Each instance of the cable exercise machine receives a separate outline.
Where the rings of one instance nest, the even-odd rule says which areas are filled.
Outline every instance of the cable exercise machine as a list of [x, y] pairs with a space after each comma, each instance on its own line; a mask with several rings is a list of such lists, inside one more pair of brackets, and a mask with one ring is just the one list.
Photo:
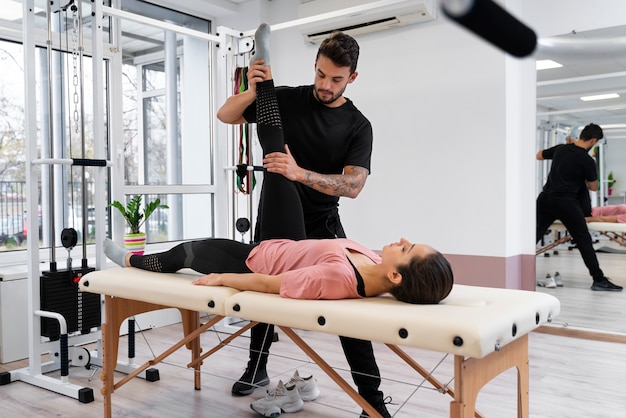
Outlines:
[[[101, 299], [78, 291], [78, 281], [85, 273], [101, 268], [103, 253], [101, 246], [105, 229], [106, 169], [112, 165], [105, 155], [104, 132], [104, 102], [98, 92], [103, 90], [103, 62], [102, 5], [92, 1], [92, 10], [86, 12], [95, 22], [92, 26], [93, 103], [92, 132], [95, 158], [87, 158], [84, 89], [83, 1], [74, 0], [61, 4], [56, 1], [48, 2], [46, 8], [47, 34], [45, 68], [42, 72], [42, 85], [47, 85], [47, 93], [42, 101], [45, 108], [41, 134], [41, 154], [38, 149], [36, 70], [37, 37], [39, 32], [36, 28], [34, 0], [24, 0], [23, 5], [23, 35], [25, 88], [27, 215], [29, 225], [37, 225], [39, 221], [39, 195], [42, 202], [42, 220], [49, 232], [50, 260], [48, 269], [41, 272], [38, 227], [32, 230], [27, 244], [28, 268], [28, 304], [29, 367], [0, 374], [0, 386], [18, 380], [88, 403], [94, 400], [93, 389], [71, 384], [69, 377], [70, 366], [81, 366], [92, 370], [91, 379], [102, 364], [101, 321]], [[66, 218], [55, 213], [54, 198], [63, 194], [58, 190], [59, 178], [70, 178], [72, 223], [76, 218], [73, 171], [77, 167], [80, 171], [82, 257], [80, 268], [72, 265], [71, 250], [78, 244], [79, 234], [73, 227], [64, 227], [57, 241], [55, 226]], [[126, 373], [133, 371], [134, 343], [134, 328], [129, 320], [129, 363], [118, 362], [116, 370]], [[93, 230], [89, 231], [87, 168], [92, 168], [91, 175], [94, 180], [93, 201]], [[96, 246], [96, 267], [89, 267], [86, 249], [87, 237], [92, 231], [95, 236]], [[58, 268], [56, 260], [56, 247], [59, 242], [68, 250], [67, 268]], [[64, 71], [62, 57], [64, 48], [61, 33], [65, 27], [66, 36], [65, 49], [71, 52], [71, 62]], [[63, 99], [63, 73], [71, 73], [71, 83], [67, 82], [67, 94]], [[80, 143], [80, 155], [75, 157], [70, 144], [73, 139]], [[148, 380], [158, 380], [158, 371], [146, 370], [144, 377]], [[52, 37], [55, 13], [58, 18], [58, 41]], [[91, 351], [81, 346], [95, 341], [97, 348]], [[52, 360], [42, 364], [42, 355], [49, 353]], [[66, 22], [71, 22], [71, 48]], [[68, 117], [66, 126], [63, 114], [66, 108]], [[53, 372], [60, 372], [60, 378], [52, 377]]]
[[[70, 382], [69, 375], [70, 366], [98, 366], [102, 364], [102, 333], [100, 329], [100, 297], [95, 304], [97, 311], [90, 316], [87, 324], [84, 315], [84, 295], [75, 292], [77, 278], [89, 271], [102, 269], [104, 257], [101, 244], [105, 235], [106, 181], [107, 168], [114, 166], [107, 159], [103, 128], [105, 124], [104, 100], [97, 92], [103, 91], [104, 79], [103, 58], [103, 15], [111, 18], [109, 29], [114, 33], [121, 19], [127, 19], [217, 44], [222, 38], [153, 19], [146, 18], [103, 5], [98, 2], [90, 2], [91, 10], [84, 12], [82, 8], [90, 3], [78, 0], [70, 0], [65, 5], [52, 0], [46, 7], [47, 29], [48, 33], [46, 44], [47, 60], [42, 85], [48, 82], [48, 94], [43, 102], [48, 108], [42, 131], [38, 133], [37, 124], [36, 49], [42, 38], [36, 27], [34, 0], [24, 0], [23, 5], [23, 26], [22, 31], [24, 52], [27, 145], [26, 149], [27, 199], [27, 216], [29, 224], [36, 225], [39, 221], [39, 194], [42, 200], [42, 216], [50, 244], [50, 266], [40, 275], [39, 231], [34, 230], [28, 242], [28, 289], [29, 367], [0, 374], [0, 385], [18, 380], [74, 398], [84, 403], [94, 401], [92, 389], [81, 387]], [[72, 227], [63, 228], [60, 238], [55, 237], [54, 227], [65, 217], [54, 213], [55, 204], [46, 205], [46, 200], [54, 197], [55, 186], [63, 176], [63, 170], [70, 170], [70, 178], [74, 169], [80, 170], [82, 183], [82, 218], [83, 228], [80, 234]], [[72, 21], [72, 39], [66, 38], [65, 47], [72, 50], [71, 61], [67, 73], [74, 69], [72, 83], [67, 83], [67, 107], [74, 106], [67, 114], [69, 134], [60, 128], [65, 121], [59, 122], [55, 107], [59, 105], [52, 99], [64, 96], [52, 88], [56, 63], [60, 62], [63, 49], [61, 37], [52, 36], [54, 21], [51, 16], [65, 14], [77, 15], [64, 21]], [[84, 54], [82, 16], [90, 16], [91, 30], [91, 56], [93, 68], [93, 158], [86, 158], [84, 147], [85, 139], [83, 53]], [[95, 185], [93, 196], [96, 261], [95, 268], [88, 265], [85, 247], [89, 217], [85, 182], [87, 169], [91, 170]], [[40, 295], [49, 293], [48, 284], [57, 280], [70, 290], [71, 310], [76, 310], [80, 319], [66, 319], [74, 314], [56, 312]], [[218, 141], [215, 147], [219, 167], [225, 167], [216, 176], [218, 197], [217, 210], [225, 214], [225, 178], [231, 174], [226, 158], [224, 141]], [[136, 369], [133, 363], [134, 352], [132, 318], [129, 325], [129, 363], [118, 361], [115, 370], [130, 374]], [[59, 144], [73, 136], [80, 139], [82, 153], [76, 158], [68, 158]], [[78, 243], [81, 233], [83, 240], [83, 255], [80, 268], [73, 266], [70, 252]], [[68, 251], [67, 268], [58, 268], [56, 261], [56, 244], [62, 244]], [[148, 369], [140, 376], [150, 381], [159, 379], [158, 370]], [[90, 352], [79, 345], [97, 342], [97, 349]], [[42, 355], [47, 353], [59, 359], [42, 363]], [[57, 302], [57, 289], [53, 289], [50, 300]], [[219, 226], [218, 235], [225, 236], [223, 226]], [[37, 138], [39, 134], [43, 137], [40, 151]], [[50, 376], [60, 370], [61, 378]], [[236, 228], [243, 228], [245, 224], [240, 221]], [[92, 317], [97, 317], [97, 321], [91, 323]]]
[[[41, 131], [41, 156], [38, 152], [38, 143], [35, 71], [36, 37], [34, 0], [23, 1], [23, 33], [26, 112], [26, 127], [27, 217], [29, 225], [39, 225], [39, 196], [42, 196], [42, 217], [48, 221], [50, 255], [49, 268], [40, 274], [39, 255], [39, 228], [32, 228], [27, 245], [28, 261], [29, 367], [6, 373], [0, 379], [0, 383], [4, 384], [19, 380], [75, 398], [84, 403], [94, 401], [93, 390], [72, 384], [69, 379], [69, 366], [91, 367], [92, 353], [80, 345], [101, 340], [97, 328], [101, 322], [101, 300], [79, 292], [77, 284], [81, 276], [96, 269], [89, 266], [86, 253], [88, 213], [87, 167], [94, 167], [96, 183], [103, 184], [102, 168], [110, 164], [103, 158], [86, 158], [84, 96], [82, 2], [71, 0], [64, 5], [54, 1], [46, 3], [46, 57], [41, 86], [46, 85], [42, 107], [47, 104]], [[58, 268], [56, 258], [56, 227], [59, 217], [55, 212], [54, 198], [63, 195], [58, 189], [63, 180], [69, 179], [74, 198], [73, 167], [80, 167], [81, 186], [80, 190], [82, 217], [82, 258], [80, 268], [72, 264], [71, 251], [78, 243], [79, 233], [72, 227], [65, 227], [60, 234], [60, 242], [68, 251], [66, 268]], [[71, 50], [71, 63], [66, 62], [68, 72], [64, 69], [62, 32], [65, 27], [66, 36], [65, 49]], [[64, 99], [62, 75], [69, 72], [70, 65], [73, 70], [71, 83], [67, 82], [67, 94]], [[102, 105], [94, 100], [95, 127], [102, 119]], [[80, 155], [74, 158], [71, 145], [73, 139], [80, 143]], [[57, 43], [53, 38], [54, 13], [58, 18], [57, 30], [60, 35]], [[44, 375], [60, 369], [60, 379]], [[42, 354], [50, 353], [51, 361], [42, 363]], [[63, 113], [66, 106], [69, 110], [73, 104], [73, 109], [67, 111], [68, 120], [65, 124]], [[73, 199], [69, 202], [72, 213], [76, 213]], [[71, 49], [67, 25], [71, 23]], [[102, 229], [95, 227], [95, 234], [101, 233]], [[94, 65], [99, 60], [94, 56]], [[69, 144], [69, 152], [64, 149]]]

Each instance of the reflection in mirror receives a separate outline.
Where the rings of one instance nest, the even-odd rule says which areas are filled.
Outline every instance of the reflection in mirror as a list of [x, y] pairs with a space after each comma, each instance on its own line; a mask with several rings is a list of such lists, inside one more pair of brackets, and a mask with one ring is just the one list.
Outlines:
[[[626, 204], [626, 25], [585, 32], [575, 32], [552, 38], [540, 40], [537, 55], [537, 150], [566, 142], [569, 136], [576, 138], [581, 127], [595, 122], [603, 128], [605, 140], [591, 152], [598, 166], [599, 192], [589, 194], [593, 206]], [[574, 328], [626, 334], [626, 292], [597, 292], [590, 289], [592, 280], [574, 243], [568, 240], [538, 255], [536, 260], [537, 290], [558, 296], [562, 305], [562, 312], [558, 319], [558, 324]], [[605, 275], [618, 285], [626, 286], [626, 245], [622, 239], [612, 240], [607, 237], [610, 233], [593, 231], [592, 236], [599, 263]], [[548, 160], [537, 163], [537, 196], [541, 190], [550, 168]], [[538, 250], [564, 236], [565, 231], [553, 227], [537, 245]], [[562, 286], [553, 279], [557, 271]], [[612, 229], [626, 229], [626, 223]]]

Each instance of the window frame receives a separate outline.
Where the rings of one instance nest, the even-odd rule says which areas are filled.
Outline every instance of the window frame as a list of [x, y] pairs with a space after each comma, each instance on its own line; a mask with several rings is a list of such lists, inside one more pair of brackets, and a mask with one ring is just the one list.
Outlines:
[[[210, 127], [211, 158], [211, 178], [207, 184], [177, 185], [125, 185], [123, 179], [123, 169], [121, 178], [113, 169], [108, 177], [110, 184], [110, 200], [135, 194], [149, 195], [158, 194], [171, 194], [182, 195], [207, 194], [212, 196], [213, 205], [211, 222], [214, 236], [225, 236], [228, 228], [214, 228], [221, 223], [220, 218], [229, 218], [225, 210], [216, 210], [218, 195], [229, 186], [216, 185], [215, 167], [218, 159], [213, 139], [215, 135], [215, 126]], [[93, 46], [97, 53], [107, 65], [101, 80], [109, 88], [106, 92], [106, 105], [108, 114], [105, 144], [106, 152], [113, 150], [113, 139], [116, 131], [121, 125], [118, 112], [112, 111], [115, 106], [112, 99], [120, 90], [121, 59], [116, 52], [116, 40], [120, 39], [119, 25], [114, 22], [117, 14], [129, 14], [107, 6], [97, 5], [104, 12], [102, 16], [112, 16], [110, 36], [111, 42], [103, 40], [98, 45], [96, 36]], [[0, 20], [0, 39], [20, 43], [24, 49], [25, 42], [22, 25]], [[207, 77], [212, 90], [215, 83], [211, 67], [214, 59], [214, 44], [220, 39], [210, 34], [196, 33], [192, 30], [181, 28], [181, 33], [203, 39], [209, 43], [209, 67], [207, 71]], [[9, 251], [0, 253], [0, 266], [23, 264], [27, 261], [28, 251]], [[37, 28], [31, 36], [36, 47], [46, 48], [47, 40], [47, 32]], [[43, 262], [49, 261], [50, 248], [39, 248], [37, 259]], [[93, 57], [92, 41], [84, 43], [84, 55]], [[109, 233], [119, 237], [120, 224], [114, 222]], [[93, 245], [88, 245], [88, 257], [96, 257], [96, 250]], [[223, 194], [219, 199], [221, 208], [227, 207]], [[61, 48], [56, 44], [55, 36], [52, 37], [53, 48]], [[213, 107], [212, 107], [207, 110], [215, 121]], [[107, 158], [114, 162], [116, 155], [109, 155]], [[24, 96], [24, 105], [26, 110], [28, 98]], [[175, 25], [158, 22], [163, 25], [171, 27]], [[145, 17], [137, 16], [138, 20], [145, 21]], [[65, 250], [57, 247], [56, 252]], [[56, 202], [58, 206], [65, 202]], [[137, 121], [140, 126], [143, 121]], [[79, 257], [74, 253], [74, 259]], [[207, 222], [206, 217], [202, 222]], [[220, 157], [223, 163], [225, 159]]]

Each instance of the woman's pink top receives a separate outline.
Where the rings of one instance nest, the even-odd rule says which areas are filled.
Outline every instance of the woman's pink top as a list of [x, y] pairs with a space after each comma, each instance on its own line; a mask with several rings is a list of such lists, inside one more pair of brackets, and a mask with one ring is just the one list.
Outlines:
[[270, 240], [262, 242], [252, 250], [245, 262], [252, 272], [275, 275], [284, 273], [280, 291], [280, 297], [298, 299], [339, 299], [360, 298], [357, 289], [357, 280], [355, 271], [347, 257], [345, 249], [359, 252], [378, 264], [381, 260], [380, 256], [374, 252], [351, 240], [346, 239], [294, 240]]
[[609, 205], [607, 206], [600, 206], [592, 208], [592, 216], [610, 216], [617, 215], [617, 223], [626, 223], [626, 205]]

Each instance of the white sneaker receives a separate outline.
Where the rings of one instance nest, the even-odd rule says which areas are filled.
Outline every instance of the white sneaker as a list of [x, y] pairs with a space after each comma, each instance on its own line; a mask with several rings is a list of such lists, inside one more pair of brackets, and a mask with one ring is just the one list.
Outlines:
[[552, 288], [556, 288], [557, 286], [556, 282], [554, 277], [553, 277], [548, 273], [543, 281], [537, 280], [537, 285], [541, 287]]
[[265, 417], [275, 418], [280, 416], [282, 412], [297, 412], [302, 409], [304, 402], [300, 397], [295, 385], [289, 388], [285, 387], [281, 379], [276, 388], [268, 390], [265, 398], [260, 399], [250, 404], [252, 410]]
[[563, 287], [563, 282], [560, 274], [557, 270], [557, 272], [555, 272], [554, 279], [557, 287]]
[[299, 393], [300, 397], [303, 401], [312, 401], [316, 399], [320, 394], [319, 390], [316, 383], [316, 379], [312, 375], [308, 377], [304, 378], [301, 377], [296, 369], [293, 376], [285, 385], [288, 388], [295, 386]]

